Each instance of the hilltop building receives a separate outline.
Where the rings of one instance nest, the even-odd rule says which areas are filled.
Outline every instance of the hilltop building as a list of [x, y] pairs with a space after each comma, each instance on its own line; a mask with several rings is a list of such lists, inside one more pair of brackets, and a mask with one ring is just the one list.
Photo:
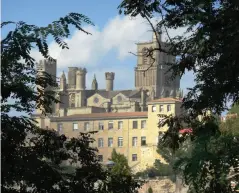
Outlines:
[[[114, 90], [114, 80], [117, 75], [113, 72], [105, 72], [105, 78], [106, 84], [104, 89], [98, 88], [98, 83], [95, 75], [92, 81], [91, 89], [86, 89], [86, 77], [87, 69], [78, 67], [69, 67], [67, 76], [63, 73], [60, 78], [60, 85], [56, 88], [47, 88], [56, 90], [57, 96], [61, 103], [52, 105], [53, 114], [46, 116], [42, 116], [38, 108], [34, 116], [41, 128], [52, 128], [71, 137], [77, 136], [79, 132], [100, 131], [94, 134], [96, 141], [95, 145], [99, 148], [99, 158], [102, 162], [106, 162], [111, 154], [112, 149], [115, 148], [118, 152], [122, 153], [128, 158], [130, 166], [137, 171], [144, 169], [148, 166], [152, 166], [155, 159], [161, 157], [156, 153], [159, 129], [158, 125], [158, 113], [169, 114], [177, 114], [181, 113], [181, 104], [182, 92], [180, 89], [180, 78], [177, 77], [173, 80], [170, 79], [171, 75], [167, 73], [168, 69], [167, 63], [175, 62], [175, 57], [166, 54], [161, 52], [154, 52], [155, 61], [146, 56], [147, 49], [158, 48], [155, 34], [151, 42], [137, 43], [137, 65], [135, 68], [135, 88], [127, 90]], [[46, 71], [54, 77], [56, 77], [56, 72], [57, 66], [56, 62], [51, 62], [44, 60], [39, 62], [38, 67], [39, 73]], [[161, 46], [167, 50], [168, 45], [161, 41]], [[159, 128], [164, 131], [168, 128]], [[161, 40], [159, 33], [157, 37]]]

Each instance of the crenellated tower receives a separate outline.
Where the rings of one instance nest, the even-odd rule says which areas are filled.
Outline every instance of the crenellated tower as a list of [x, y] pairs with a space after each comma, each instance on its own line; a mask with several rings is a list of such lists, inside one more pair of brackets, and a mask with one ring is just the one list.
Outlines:
[[106, 91], [112, 91], [113, 89], [114, 82], [115, 74], [114, 72], [107, 72], [105, 73], [106, 83]]
[[76, 85], [75, 92], [76, 90], [75, 102], [75, 107], [82, 107], [86, 106], [86, 95], [85, 91], [86, 87], [86, 72], [87, 74], [86, 68], [78, 68], [76, 72]]
[[[57, 64], [56, 60], [52, 60], [54, 61], [43, 59], [45, 60], [40, 60], [39, 63], [36, 63], [37, 71], [37, 77], [39, 77], [40, 79], [40, 77], [45, 75], [45, 73], [49, 74], [51, 76], [52, 80], [56, 82], [56, 76]], [[45, 91], [50, 90], [54, 89], [51, 87], [53, 86], [48, 86], [45, 88], [44, 88], [39, 85], [38, 84], [37, 88]], [[52, 112], [54, 112], [55, 107], [54, 109], [55, 104], [53, 103], [52, 102], [51, 107]], [[36, 110], [38, 111], [36, 112], [41, 113], [42, 107], [39, 107], [41, 108]]]
[[162, 49], [168, 50], [170, 45], [162, 41], [161, 36], [161, 32], [159, 29], [156, 34], [154, 33], [151, 41], [149, 42], [137, 43], [137, 52], [138, 56], [137, 61], [137, 65], [135, 68], [135, 86], [137, 90], [142, 88], [150, 91], [154, 90], [154, 98], [167, 97], [176, 97], [176, 93], [180, 86], [180, 77], [176, 77], [173, 81], [171, 78], [172, 73], [168, 72], [169, 68], [169, 63], [174, 63], [176, 58], [174, 56], [161, 52], [157, 50], [154, 51], [152, 57], [148, 56], [149, 51], [155, 48], [159, 48], [159, 42]]
[[76, 72], [78, 68], [76, 67], [68, 67], [68, 88], [75, 88], [76, 86]]
[[85, 90], [86, 86], [86, 79], [85, 81], [86, 77], [86, 72], [87, 74], [86, 68], [78, 68], [76, 72], [76, 90]]
[[66, 89], [67, 84], [66, 79], [66, 77], [64, 71], [63, 72], [60, 78], [60, 89], [63, 91], [67, 90]]
[[45, 60], [40, 60], [39, 63], [36, 64], [37, 68], [37, 70], [38, 74], [39, 74], [43, 75], [44, 73], [42, 72], [49, 73], [47, 74], [51, 75], [52, 78], [55, 82], [56, 80], [56, 74], [57, 68], [57, 64], [56, 60], [54, 61], [52, 61], [44, 59]]

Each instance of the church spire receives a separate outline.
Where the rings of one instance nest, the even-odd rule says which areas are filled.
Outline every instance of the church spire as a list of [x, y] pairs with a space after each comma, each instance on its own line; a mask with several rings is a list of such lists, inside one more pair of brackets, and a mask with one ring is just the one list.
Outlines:
[[60, 78], [60, 88], [63, 90], [67, 89], [66, 88], [66, 77], [64, 71], [63, 72]]
[[92, 90], [98, 90], [98, 84], [96, 79], [96, 75], [94, 73], [94, 77], [92, 83]]
[[64, 71], [63, 72], [61, 76], [62, 79], [66, 79], [66, 77]]

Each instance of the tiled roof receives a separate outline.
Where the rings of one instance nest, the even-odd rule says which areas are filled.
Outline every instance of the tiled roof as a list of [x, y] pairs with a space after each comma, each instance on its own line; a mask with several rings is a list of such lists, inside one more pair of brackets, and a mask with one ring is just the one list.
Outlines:
[[179, 131], [180, 134], [187, 133], [192, 133], [192, 129], [190, 128], [185, 128]]
[[91, 118], [100, 117], [135, 117], [146, 116], [144, 117], [148, 116], [148, 112], [121, 112], [117, 113], [97, 113], [85, 114], [81, 114], [66, 116], [69, 117], [93, 117]]
[[182, 99], [170, 98], [158, 98], [160, 99], [155, 99], [151, 101], [148, 102], [182, 102]]
[[148, 117], [148, 112], [122, 112], [120, 113], [99, 113], [83, 114], [79, 114], [73, 115], [62, 117], [52, 117], [51, 120], [77, 120], [94, 119], [99, 119], [104, 120], [109, 119], [126, 118], [133, 118]]
[[[103, 90], [99, 90], [95, 92], [97, 93], [103, 97], [106, 98], [110, 99], [114, 97], [118, 94], [121, 93], [127, 97], [131, 97], [136, 95], [136, 94], [141, 92], [138, 90], [121, 90], [109, 91]], [[140, 96], [141, 95], [137, 96], [140, 97]]]

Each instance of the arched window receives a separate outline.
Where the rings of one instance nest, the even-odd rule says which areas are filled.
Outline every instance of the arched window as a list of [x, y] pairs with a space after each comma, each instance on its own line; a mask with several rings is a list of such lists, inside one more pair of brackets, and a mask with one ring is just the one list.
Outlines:
[[71, 94], [70, 97], [69, 104], [70, 102], [70, 107], [73, 107], [71, 108], [75, 107], [75, 94]]

